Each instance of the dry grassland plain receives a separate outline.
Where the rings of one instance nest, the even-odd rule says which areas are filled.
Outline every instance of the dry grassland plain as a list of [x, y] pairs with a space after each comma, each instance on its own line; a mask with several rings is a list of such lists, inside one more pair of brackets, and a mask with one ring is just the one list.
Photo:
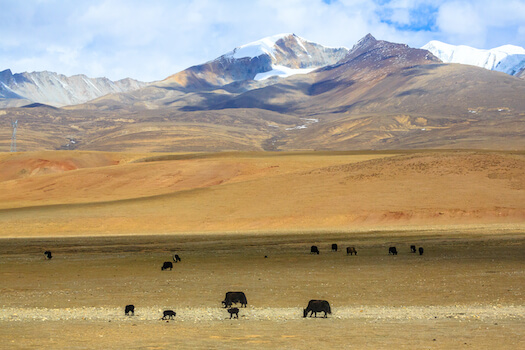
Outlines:
[[[0, 339], [5, 349], [29, 349], [34, 347], [80, 349], [247, 348], [251, 349], [362, 348], [397, 348], [418, 349], [485, 348], [504, 349], [525, 347], [525, 195], [525, 154], [521, 152], [445, 151], [377, 152], [172, 154], [134, 154], [83, 152], [48, 152], [0, 154]], [[241, 290], [247, 294], [248, 306], [241, 309], [239, 319], [231, 319], [221, 304], [226, 291]], [[310, 299], [327, 299], [333, 310], [328, 318], [302, 318], [302, 311]], [[183, 259], [170, 271], [161, 271], [162, 262], [170, 260], [175, 252]], [[174, 321], [159, 320], [166, 308], [178, 312]], [[124, 305], [135, 304], [135, 316], [124, 316]], [[409, 252], [411, 244], [426, 248], [422, 256]], [[343, 248], [355, 245], [358, 256], [347, 256]], [[388, 246], [397, 246], [398, 256], [388, 255]], [[321, 254], [309, 254], [311, 244], [319, 247]], [[53, 251], [52, 260], [44, 259], [43, 250]], [[338, 243], [340, 251], [331, 252], [331, 243]]]

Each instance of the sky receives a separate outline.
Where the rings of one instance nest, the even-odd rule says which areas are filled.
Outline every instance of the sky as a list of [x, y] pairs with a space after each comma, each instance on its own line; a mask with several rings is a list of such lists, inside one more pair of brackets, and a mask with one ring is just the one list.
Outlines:
[[0, 72], [8, 68], [14, 73], [48, 70], [66, 75], [84, 74], [90, 77], [105, 77], [116, 80], [128, 77], [148, 82], [161, 80], [188, 67], [209, 61], [242, 45], [276, 34], [291, 33], [325, 46], [350, 48], [360, 39], [370, 32], [376, 39], [406, 44], [412, 47], [421, 47], [432, 39], [455, 45], [466, 45], [481, 49], [488, 49], [508, 44], [525, 47], [525, 0], [250, 0], [0, 0]]

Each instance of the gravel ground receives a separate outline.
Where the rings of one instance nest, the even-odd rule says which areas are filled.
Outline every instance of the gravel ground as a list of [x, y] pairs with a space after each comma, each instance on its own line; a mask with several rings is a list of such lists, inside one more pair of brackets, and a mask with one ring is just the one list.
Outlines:
[[[342, 319], [357, 319], [373, 321], [390, 320], [421, 320], [444, 319], [473, 320], [525, 319], [525, 306], [505, 305], [478, 305], [474, 306], [458, 305], [451, 306], [417, 307], [413, 306], [401, 307], [343, 307], [335, 309], [329, 318]], [[94, 321], [116, 321], [121, 322], [156, 321], [161, 318], [163, 309], [159, 307], [135, 308], [135, 316], [125, 316], [123, 308], [85, 307], [81, 308], [0, 308], [0, 322], [49, 321], [77, 320]], [[295, 308], [240, 308], [239, 317], [246, 320], [272, 320], [278, 322], [301, 318], [302, 310]], [[180, 308], [175, 310], [177, 314], [175, 321], [180, 322], [211, 322], [229, 319], [229, 315], [224, 308]]]
[[[52, 241], [54, 255], [53, 260], [44, 260], [42, 254], [51, 241], [29, 240], [4, 241], [0, 248], [0, 348], [19, 350], [37, 348], [78, 350], [105, 349], [288, 349], [299, 350], [316, 348], [339, 349], [525, 349], [525, 275], [523, 271], [525, 241], [522, 236], [447, 236], [395, 237], [391, 235], [352, 237], [337, 236], [318, 241], [310, 237], [248, 237], [225, 240], [221, 237], [180, 241], [174, 237], [138, 238], [96, 238]], [[249, 303], [247, 308], [240, 308], [239, 319], [230, 320], [228, 312], [220, 306], [226, 291], [246, 291]], [[329, 300], [333, 313], [326, 318], [302, 318], [302, 311], [310, 299]], [[347, 256], [343, 253], [325, 253], [333, 242], [359, 248], [359, 256]], [[180, 252], [184, 260], [171, 271], [160, 271], [161, 262], [171, 260], [171, 252]], [[408, 253], [411, 242], [425, 246], [425, 256]], [[161, 321], [162, 310], [173, 309], [177, 314], [174, 320]], [[400, 247], [400, 254], [395, 257], [385, 254], [391, 244]], [[312, 243], [324, 249], [320, 256], [308, 254]], [[125, 304], [135, 304], [135, 316], [125, 316]]]

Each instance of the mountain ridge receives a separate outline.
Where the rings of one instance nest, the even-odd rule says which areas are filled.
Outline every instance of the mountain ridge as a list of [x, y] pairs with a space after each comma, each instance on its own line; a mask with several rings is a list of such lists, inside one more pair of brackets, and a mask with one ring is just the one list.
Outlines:
[[[188, 92], [198, 93], [220, 89], [236, 94], [271, 85], [283, 78], [301, 74], [305, 74], [337, 64], [351, 51], [344, 47], [336, 48], [325, 47], [300, 37], [292, 33], [285, 33], [264, 38], [238, 47], [210, 61], [193, 66], [169, 76], [162, 81], [146, 83], [127, 78], [113, 82], [106, 78], [90, 78], [82, 74], [69, 77], [53, 72], [12, 73], [10, 68], [0, 72], [0, 107], [15, 107], [33, 103], [41, 103], [59, 107], [77, 105], [104, 97], [102, 104], [114, 99], [113, 108], [123, 108], [129, 103], [146, 108], [159, 108], [151, 101], [158, 100], [157, 94], [162, 93], [166, 94], [164, 103], [185, 104], [179, 100]], [[480, 50], [465, 46], [455, 46], [435, 41], [431, 41], [423, 47], [445, 63], [457, 63], [474, 65], [502, 72], [525, 79], [525, 49], [516, 46], [506, 45], [489, 50]], [[149, 102], [136, 102], [142, 98], [132, 94], [123, 99], [115, 94], [128, 93], [141, 89], [149, 85], [155, 86], [148, 94], [155, 95]], [[356, 43], [353, 49], [375, 38], [369, 34]]]
[[58, 73], [46, 71], [17, 73], [13, 74], [10, 68], [0, 72], [0, 106], [7, 107], [16, 106], [20, 106], [31, 103], [41, 103], [59, 107], [87, 102], [98, 97], [111, 93], [126, 92], [138, 89], [148, 84], [129, 78], [122, 79], [117, 81], [112, 81], [107, 78], [90, 78], [82, 74], [74, 75], [69, 77]]
[[[282, 79], [277, 77], [259, 81], [235, 81], [226, 85], [207, 84], [208, 88], [202, 90], [187, 88], [172, 82], [158, 82], [133, 92], [106, 95], [84, 104], [54, 110], [42, 107], [9, 109], [0, 111], [5, 116], [0, 120], [6, 127], [0, 129], [0, 147], [9, 149], [10, 131], [8, 120], [18, 120], [19, 150], [65, 149], [134, 152], [189, 152], [335, 150], [452, 148], [518, 150], [524, 149], [525, 81], [507, 74], [467, 65], [444, 63], [428, 51], [377, 39], [368, 34], [334, 64], [317, 69], [308, 74], [298, 74]], [[209, 75], [210, 81], [219, 78]]]

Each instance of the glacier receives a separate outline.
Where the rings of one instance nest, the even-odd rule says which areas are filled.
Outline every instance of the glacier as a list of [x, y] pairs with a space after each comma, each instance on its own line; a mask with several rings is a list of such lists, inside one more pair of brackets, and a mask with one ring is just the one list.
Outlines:
[[261, 81], [273, 77], [285, 78], [293, 75], [302, 74], [307, 74], [319, 68], [319, 67], [295, 69], [280, 65], [272, 65], [272, 70], [265, 72], [256, 74], [253, 80]]
[[453, 45], [444, 43], [439, 41], [432, 40], [421, 48], [427, 50], [446, 63], [458, 63], [481, 67], [490, 70], [502, 72], [511, 75], [517, 75], [525, 70], [525, 49], [521, 47], [512, 45], [505, 45], [491, 49], [478, 49], [463, 45]]

